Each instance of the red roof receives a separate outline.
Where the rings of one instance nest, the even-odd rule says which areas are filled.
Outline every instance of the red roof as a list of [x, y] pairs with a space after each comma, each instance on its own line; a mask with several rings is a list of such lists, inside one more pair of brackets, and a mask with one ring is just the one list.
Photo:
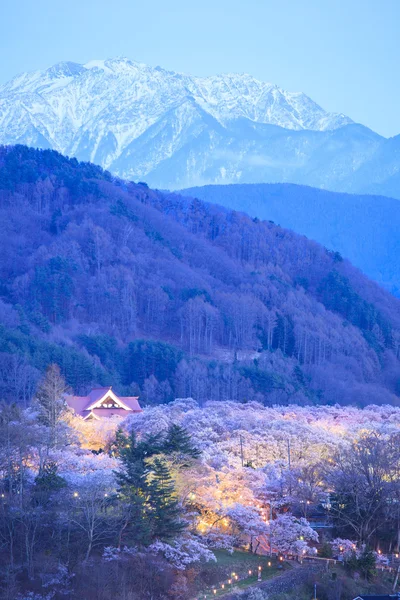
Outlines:
[[99, 418], [106, 418], [117, 415], [124, 417], [133, 412], [143, 412], [138, 401], [138, 397], [119, 397], [113, 392], [111, 387], [94, 388], [87, 396], [82, 396], [66, 395], [65, 399], [69, 407], [73, 409], [76, 413], [84, 418], [91, 416]]

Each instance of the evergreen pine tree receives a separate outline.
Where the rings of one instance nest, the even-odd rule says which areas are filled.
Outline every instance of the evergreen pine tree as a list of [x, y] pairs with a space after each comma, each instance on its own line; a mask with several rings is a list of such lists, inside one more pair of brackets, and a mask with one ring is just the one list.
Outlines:
[[158, 454], [162, 453], [164, 450], [163, 442], [161, 434], [151, 434], [147, 436], [142, 440], [138, 446], [138, 449], [143, 457], [144, 460]]
[[58, 469], [56, 463], [52, 462], [49, 462], [44, 465], [35, 479], [33, 490], [33, 502], [43, 506], [47, 504], [50, 500], [53, 494], [58, 492], [67, 486], [65, 479], [58, 474]]
[[160, 434], [153, 435], [149, 435], [139, 442], [137, 440], [135, 432], [132, 430], [128, 436], [126, 436], [120, 427], [116, 433], [116, 437], [114, 442], [112, 445], [112, 452], [119, 456], [123, 460], [127, 459], [131, 461], [135, 460], [144, 462], [148, 458], [163, 451], [162, 439]]
[[150, 505], [149, 514], [151, 522], [152, 535], [153, 539], [166, 540], [173, 538], [181, 533], [184, 529], [186, 525], [181, 518], [181, 510], [178, 500], [176, 496], [174, 484], [165, 461], [157, 457], [152, 463], [151, 472], [148, 476], [149, 504]]
[[192, 458], [199, 458], [201, 452], [193, 446], [189, 433], [182, 427], [173, 423], [169, 428], [163, 445], [163, 449], [166, 454], [170, 454], [176, 452]]
[[[156, 455], [162, 452], [163, 446], [159, 435], [149, 436], [142, 441], [138, 442], [134, 430], [126, 436], [120, 428], [115, 436], [114, 451], [119, 457], [122, 463], [120, 470], [115, 472], [120, 497], [125, 507], [124, 512], [124, 530], [132, 539], [133, 543], [146, 545], [153, 539], [170, 539], [181, 533], [185, 526], [180, 517], [181, 511], [175, 492], [174, 484], [165, 461]], [[190, 443], [190, 439], [184, 430], [177, 428], [169, 439], [171, 450], [182, 447], [191, 455], [197, 455], [195, 450]]]
[[122, 464], [120, 469], [114, 473], [119, 487], [118, 492], [124, 506], [123, 517], [123, 524], [120, 536], [121, 543], [122, 530], [131, 537], [133, 543], [146, 545], [150, 542], [151, 534], [149, 518], [147, 518], [148, 494], [146, 476], [146, 466], [144, 460], [143, 452], [137, 442], [135, 433], [133, 430], [128, 437], [119, 429], [117, 432], [114, 447], [118, 454]]

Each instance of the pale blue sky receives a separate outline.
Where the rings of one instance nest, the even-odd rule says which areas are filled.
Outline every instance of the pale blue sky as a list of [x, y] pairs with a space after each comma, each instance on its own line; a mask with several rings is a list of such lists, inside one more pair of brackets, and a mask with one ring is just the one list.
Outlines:
[[247, 72], [262, 80], [273, 82], [290, 91], [303, 91], [328, 110], [343, 113], [386, 136], [400, 134], [400, 79], [399, 75], [400, 53], [399, 29], [400, 17], [400, 0], [198, 0], [19, 0], [0, 0], [0, 84], [22, 71], [42, 69], [64, 59], [84, 63], [91, 59], [124, 56], [153, 65], [197, 75], [206, 75], [224, 72]]

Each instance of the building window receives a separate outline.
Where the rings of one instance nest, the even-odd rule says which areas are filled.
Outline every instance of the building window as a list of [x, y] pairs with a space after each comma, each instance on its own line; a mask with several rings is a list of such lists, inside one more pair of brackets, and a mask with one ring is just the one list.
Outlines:
[[101, 405], [101, 408], [108, 408], [106, 409], [115, 408], [119, 408], [119, 407], [112, 399], [108, 398], [106, 400], [105, 399]]

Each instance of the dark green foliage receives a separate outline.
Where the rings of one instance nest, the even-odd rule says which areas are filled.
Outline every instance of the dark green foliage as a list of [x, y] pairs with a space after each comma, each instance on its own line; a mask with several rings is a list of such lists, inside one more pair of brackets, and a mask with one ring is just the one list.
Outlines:
[[56, 236], [59, 231], [59, 223], [60, 219], [62, 216], [62, 212], [60, 208], [57, 208], [53, 213], [52, 215], [49, 229], [52, 234]]
[[154, 375], [158, 381], [170, 380], [171, 376], [175, 371], [179, 363], [184, 356], [183, 351], [172, 345], [162, 342], [142, 340], [136, 340], [128, 345], [125, 355], [125, 360], [124, 383], [127, 385], [133, 381], [142, 386], [144, 382], [150, 375]]
[[[321, 300], [326, 308], [339, 313], [351, 323], [362, 330], [372, 332], [376, 325], [382, 336], [385, 346], [390, 347], [392, 342], [391, 328], [389, 324], [382, 316], [374, 305], [366, 301], [358, 294], [354, 290], [351, 285], [349, 280], [334, 270], [330, 272], [327, 276], [321, 283], [318, 290]], [[373, 339], [370, 335], [367, 339], [373, 346], [377, 347], [376, 335]]]
[[182, 259], [182, 254], [178, 247], [169, 240], [164, 237], [158, 230], [145, 226], [144, 230], [145, 234], [149, 240], [166, 248], [178, 259]]
[[339, 252], [330, 250], [326, 249], [328, 255], [333, 258], [334, 262], [341, 262], [343, 261], [343, 257], [342, 256]]
[[151, 462], [151, 470], [147, 481], [150, 506], [149, 516], [152, 527], [152, 534], [154, 539], [167, 540], [174, 538], [182, 532], [185, 528], [185, 524], [181, 518], [181, 509], [175, 491], [174, 484], [165, 461], [157, 457]]
[[38, 475], [36, 477], [34, 483], [33, 495], [34, 501], [41, 505], [45, 505], [51, 499], [52, 495], [60, 491], [65, 488], [67, 484], [64, 478], [58, 475], [58, 471], [57, 464], [51, 461], [45, 463]]
[[48, 320], [41, 312], [37, 311], [32, 311], [29, 315], [29, 321], [34, 325], [39, 328], [42, 332], [46, 333], [50, 333], [51, 329], [51, 326]]
[[134, 214], [132, 210], [128, 208], [126, 204], [120, 199], [117, 199], [116, 203], [111, 206], [110, 209], [111, 214], [118, 216], [122, 216], [133, 222], [138, 222], [138, 217]]
[[293, 376], [296, 381], [303, 387], [305, 387], [307, 382], [304, 374], [300, 366], [297, 365], [294, 369], [293, 372]]
[[125, 527], [126, 533], [132, 540], [135, 543], [147, 545], [151, 540], [151, 529], [146, 515], [147, 505], [147, 491], [145, 459], [142, 448], [137, 442], [135, 434], [133, 430], [129, 436], [124, 435], [122, 431], [118, 429], [113, 449], [120, 458], [122, 465], [120, 469], [115, 472], [116, 479], [118, 486], [118, 492], [122, 500], [127, 506], [126, 523]]
[[19, 406], [15, 403], [7, 404], [4, 400], [0, 400], [0, 425], [8, 424], [13, 421], [19, 421], [21, 417], [21, 410]]
[[318, 551], [318, 556], [321, 558], [332, 558], [333, 554], [332, 548], [331, 544], [326, 541], [324, 541], [321, 545], [320, 549]]
[[184, 288], [181, 292], [181, 299], [185, 302], [188, 300], [199, 296], [204, 298], [205, 301], [211, 304], [212, 304], [212, 300], [209, 294], [206, 290], [202, 289], [192, 288]]
[[[86, 193], [98, 193], [97, 185], [89, 184], [84, 179], [89, 179], [111, 181], [111, 175], [100, 167], [90, 163], [80, 162], [75, 159], [68, 159], [54, 150], [42, 150], [30, 148], [22, 145], [16, 145], [2, 153], [0, 160], [1, 169], [0, 188], [5, 189], [13, 189], [18, 185], [26, 183], [34, 183], [39, 180], [43, 180], [50, 176], [62, 178], [65, 186], [77, 197]], [[37, 161], [39, 154], [41, 160]]]
[[239, 370], [240, 374], [247, 379], [249, 379], [253, 388], [258, 392], [262, 394], [267, 394], [274, 389], [279, 389], [284, 387], [282, 380], [275, 374], [264, 371], [255, 366], [256, 367], [240, 367]]
[[174, 295], [170, 287], [168, 286], [162, 286], [162, 288], [161, 288], [167, 295], [169, 299], [170, 300], [174, 300]]
[[385, 347], [383, 340], [379, 340], [376, 334], [376, 332], [367, 330], [363, 330], [363, 336], [364, 338], [372, 349], [377, 353], [378, 357], [379, 357]]
[[257, 332], [257, 337], [260, 343], [263, 350], [269, 350], [269, 341], [268, 336], [266, 332], [262, 327], [258, 326], [255, 328]]
[[41, 343], [35, 350], [33, 365], [42, 371], [49, 363], [55, 363], [59, 365], [62, 373], [65, 377], [68, 384], [75, 390], [81, 390], [88, 386], [97, 379], [96, 374], [101, 375], [101, 370], [97, 370], [91, 361], [83, 354], [74, 348], [52, 344]]
[[295, 286], [300, 286], [304, 288], [306, 290], [308, 290], [309, 286], [309, 281], [306, 277], [298, 276], [300, 277], [296, 277], [293, 282]]
[[273, 333], [272, 345], [273, 349], [280, 349], [284, 354], [288, 356], [292, 356], [294, 352], [295, 344], [294, 327], [292, 319], [288, 316], [284, 316], [278, 313], [277, 318], [277, 322], [275, 327]]
[[190, 434], [182, 427], [173, 423], [169, 428], [163, 443], [163, 450], [166, 454], [177, 453], [193, 458], [200, 458], [201, 452], [193, 446]]
[[154, 230], [147, 229], [145, 232], [146, 236], [151, 240], [155, 242], [159, 242], [160, 243], [164, 242], [164, 238], [163, 237], [158, 231]]
[[141, 448], [138, 444], [135, 432], [132, 430], [128, 436], [124, 434], [122, 430], [118, 429], [116, 433], [116, 437], [112, 447], [113, 453], [117, 454], [121, 461], [123, 466], [123, 470], [116, 472], [116, 476], [117, 480], [120, 485], [130, 484], [139, 487], [142, 483], [144, 472], [144, 459], [145, 457]]
[[84, 389], [92, 384], [92, 382], [97, 380], [100, 384], [105, 384], [109, 382], [109, 378], [105, 376], [105, 372], [101, 369], [95, 367], [92, 361], [80, 351], [73, 347], [47, 342], [18, 329], [10, 329], [0, 325], [0, 346], [3, 352], [25, 355], [32, 366], [36, 367], [39, 371], [44, 372], [46, 368], [49, 364], [54, 363], [59, 365], [68, 385], [77, 390]]
[[149, 435], [142, 440], [138, 441], [134, 429], [127, 436], [121, 429], [117, 429], [116, 437], [111, 449], [112, 453], [116, 454], [121, 460], [125, 471], [117, 473], [117, 478], [120, 483], [129, 481], [139, 486], [146, 473], [145, 461], [153, 456], [163, 452], [163, 440], [161, 434], [157, 435]]
[[265, 329], [264, 329], [259, 326], [256, 328], [258, 332], [258, 338], [262, 346], [262, 350], [280, 350], [287, 356], [292, 356], [295, 348], [295, 342], [294, 327], [292, 319], [286, 315], [282, 315], [278, 313], [276, 319], [276, 323], [272, 335], [272, 344], [271, 342]]
[[19, 331], [25, 335], [29, 336], [31, 333], [31, 329], [28, 322], [27, 312], [24, 309], [19, 303], [15, 307], [19, 317]]
[[70, 306], [74, 288], [73, 281], [71, 274], [74, 269], [73, 263], [69, 260], [59, 256], [50, 259], [44, 266], [36, 267], [31, 289], [32, 304], [40, 309], [54, 324], [68, 319], [70, 315]]
[[174, 485], [166, 463], [162, 458], [163, 444], [160, 436], [151, 436], [142, 441], [138, 442], [133, 430], [127, 437], [120, 429], [117, 433], [113, 449], [118, 455], [122, 464], [121, 469], [115, 472], [119, 493], [128, 508], [127, 534], [131, 536], [135, 543], [146, 545], [155, 539], [166, 540], [174, 537], [184, 529], [184, 525], [180, 518], [181, 512], [175, 493]]
[[97, 356], [100, 360], [103, 366], [113, 369], [116, 369], [116, 364], [122, 362], [122, 351], [118, 348], [116, 339], [110, 336], [102, 334], [103, 335], [80, 335], [76, 337], [77, 342], [81, 345], [93, 356]]
[[361, 555], [358, 558], [355, 552], [352, 553], [350, 558], [345, 562], [345, 566], [348, 571], [353, 572], [358, 572], [362, 574], [366, 580], [371, 580], [374, 576], [376, 572], [376, 559], [374, 554], [372, 550], [365, 548]]

